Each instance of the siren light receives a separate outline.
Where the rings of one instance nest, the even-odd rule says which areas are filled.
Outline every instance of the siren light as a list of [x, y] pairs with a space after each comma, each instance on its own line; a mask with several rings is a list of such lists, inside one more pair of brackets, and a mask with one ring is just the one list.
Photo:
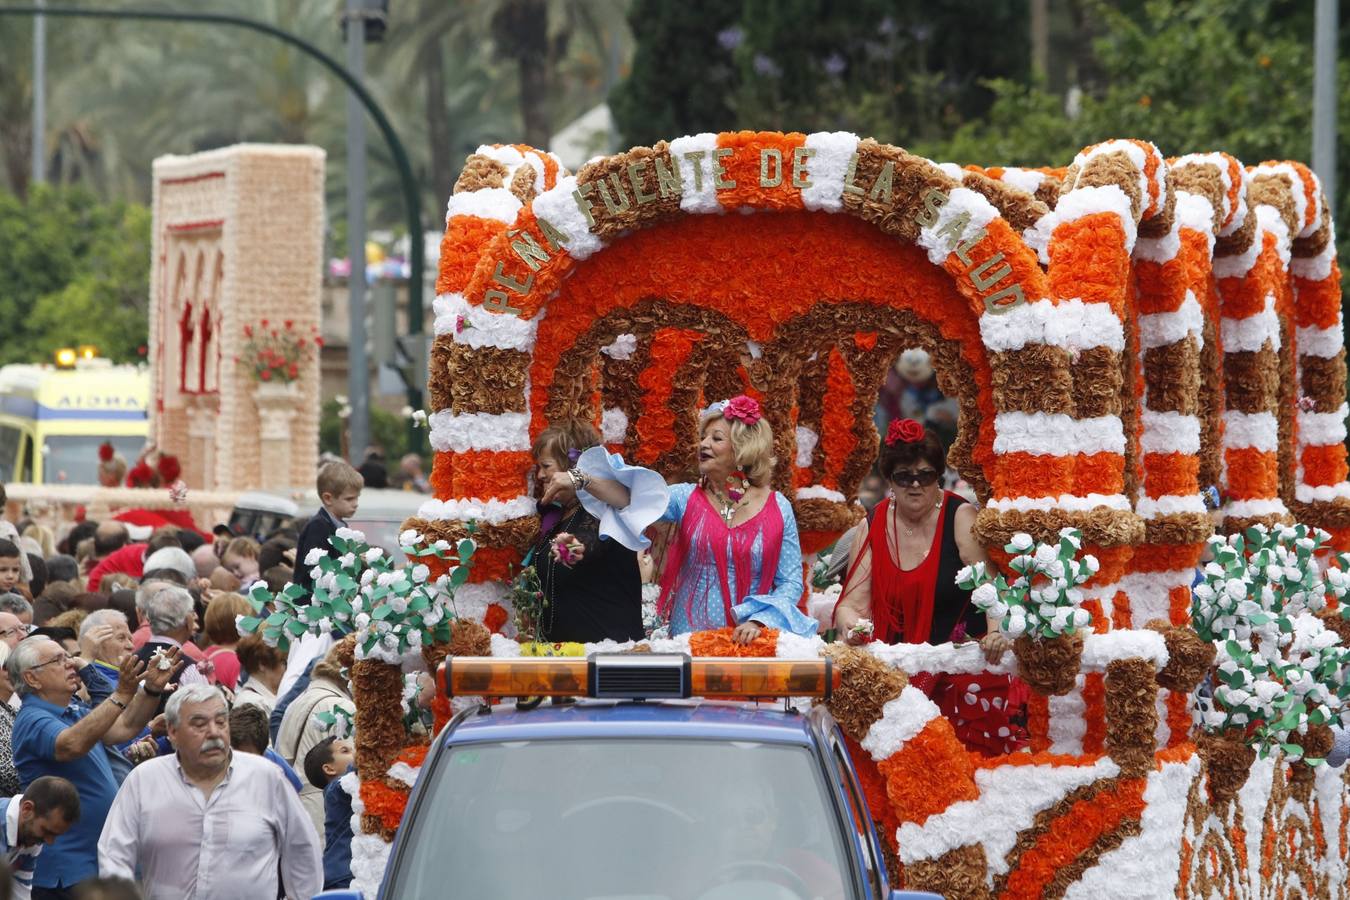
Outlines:
[[840, 682], [840, 673], [827, 658], [796, 660], [741, 658], [692, 658], [686, 654], [622, 653], [596, 653], [588, 657], [530, 657], [506, 659], [487, 657], [447, 657], [441, 675], [449, 696], [584, 697], [600, 699], [678, 699], [697, 697], [712, 699], [744, 699], [802, 697], [828, 699]]

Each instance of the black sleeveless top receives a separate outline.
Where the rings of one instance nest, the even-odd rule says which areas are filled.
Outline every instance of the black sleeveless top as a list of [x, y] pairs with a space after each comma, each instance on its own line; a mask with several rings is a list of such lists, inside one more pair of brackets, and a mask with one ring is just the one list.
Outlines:
[[971, 592], [956, 586], [956, 575], [964, 566], [955, 537], [955, 522], [957, 509], [968, 502], [956, 494], [948, 494], [944, 511], [938, 573], [933, 604], [933, 619], [928, 644], [948, 643], [952, 638], [952, 633], [958, 622], [965, 621], [965, 636], [972, 638], [983, 637], [987, 631], [987, 616], [970, 602]]

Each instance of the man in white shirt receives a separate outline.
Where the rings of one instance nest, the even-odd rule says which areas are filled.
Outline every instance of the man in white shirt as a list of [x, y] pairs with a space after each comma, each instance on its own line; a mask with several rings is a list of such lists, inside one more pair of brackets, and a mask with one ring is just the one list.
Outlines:
[[323, 880], [319, 837], [293, 790], [278, 768], [262, 757], [231, 753], [227, 706], [219, 688], [208, 685], [182, 686], [169, 700], [166, 710], [168, 732], [177, 754], [153, 759], [133, 769], [114, 801], [99, 842], [100, 875], [131, 878], [139, 866], [148, 900], [234, 900], [241, 897], [277, 897], [278, 868], [288, 897], [307, 900], [322, 889]]

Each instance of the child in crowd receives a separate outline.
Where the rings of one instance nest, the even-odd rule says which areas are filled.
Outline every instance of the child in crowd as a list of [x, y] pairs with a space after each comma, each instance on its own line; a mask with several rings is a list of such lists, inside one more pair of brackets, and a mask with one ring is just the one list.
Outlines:
[[316, 491], [323, 506], [306, 524], [300, 533], [295, 553], [294, 582], [309, 592], [313, 585], [310, 572], [313, 566], [307, 560], [312, 550], [319, 549], [326, 553], [330, 552], [329, 540], [340, 527], [346, 527], [346, 520], [356, 513], [364, 481], [360, 472], [346, 462], [336, 461], [327, 464], [320, 469], [316, 481]]
[[0, 539], [0, 593], [13, 592], [23, 594], [23, 569], [20, 549], [13, 541], [6, 539]]
[[232, 707], [229, 714], [230, 739], [232, 748], [239, 752], [260, 755], [277, 765], [298, 794], [302, 789], [303, 785], [298, 775], [282, 756], [274, 751], [269, 744], [269, 737], [267, 713], [257, 705], [246, 703]]
[[354, 769], [354, 744], [350, 741], [330, 736], [314, 746], [305, 756], [304, 769], [310, 783], [324, 792], [324, 842], [323, 861], [325, 890], [348, 888], [352, 879], [351, 871], [352, 811], [351, 797], [340, 784], [341, 777]]
[[222, 565], [241, 582], [240, 593], [246, 594], [251, 585], [259, 578], [258, 556], [260, 547], [256, 540], [248, 537], [236, 537], [229, 542], [222, 558]]

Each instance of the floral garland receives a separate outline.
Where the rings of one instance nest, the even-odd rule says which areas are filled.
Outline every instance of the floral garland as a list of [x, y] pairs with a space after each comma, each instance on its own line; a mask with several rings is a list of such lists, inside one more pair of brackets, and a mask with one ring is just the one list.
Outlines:
[[[1350, 668], [1350, 652], [1314, 613], [1324, 609], [1328, 592], [1340, 599], [1350, 592], [1350, 557], [1342, 556], [1323, 578], [1313, 557], [1325, 548], [1329, 534], [1299, 526], [1269, 531], [1256, 525], [1243, 534], [1210, 540], [1215, 560], [1204, 567], [1204, 581], [1195, 588], [1193, 623], [1198, 634], [1218, 647], [1214, 708], [1203, 715], [1203, 726], [1214, 733], [1239, 733], [1264, 756], [1278, 750], [1294, 763], [1304, 758], [1310, 733], [1330, 722], [1350, 723], [1350, 687], [1345, 680]], [[1322, 760], [1310, 752], [1307, 760], [1315, 765]]]
[[261, 633], [265, 642], [284, 651], [301, 636], [355, 632], [357, 659], [378, 659], [398, 665], [410, 651], [449, 640], [454, 590], [467, 582], [475, 549], [473, 538], [461, 540], [453, 556], [448, 542], [426, 543], [423, 536], [410, 528], [400, 535], [401, 550], [412, 560], [436, 559], [451, 570], [432, 581], [430, 567], [419, 561], [407, 568], [397, 568], [382, 548], [369, 546], [362, 532], [341, 527], [329, 540], [334, 556], [322, 548], [314, 548], [301, 564], [311, 566], [314, 588], [311, 594], [291, 583], [275, 594], [261, 583], [255, 585], [248, 598], [257, 615], [237, 618], [240, 633]]

